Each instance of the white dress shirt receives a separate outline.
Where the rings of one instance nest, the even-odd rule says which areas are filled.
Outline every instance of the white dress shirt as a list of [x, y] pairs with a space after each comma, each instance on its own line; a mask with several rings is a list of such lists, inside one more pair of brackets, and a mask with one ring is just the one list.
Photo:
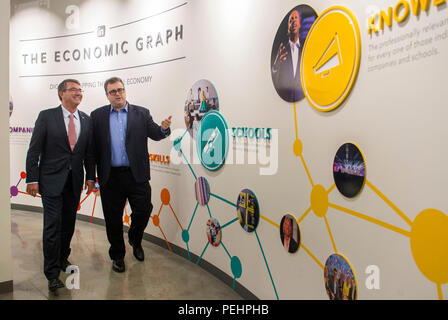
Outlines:
[[300, 42], [298, 41], [295, 43], [293, 43], [290, 39], [289, 41], [291, 49], [291, 56], [293, 64], [293, 73], [295, 77], [296, 75], [298, 62], [299, 60], [299, 56]]

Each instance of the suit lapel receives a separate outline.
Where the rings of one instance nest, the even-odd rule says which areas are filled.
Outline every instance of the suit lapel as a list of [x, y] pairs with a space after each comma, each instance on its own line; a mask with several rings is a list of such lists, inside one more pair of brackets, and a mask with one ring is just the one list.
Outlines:
[[63, 132], [64, 139], [66, 147], [71, 151], [70, 144], [68, 138], [68, 136], [64, 120], [62, 108], [62, 105], [60, 105], [59, 108], [56, 109], [55, 117], [55, 121], [58, 127], [59, 131]]
[[110, 105], [103, 107], [102, 113], [100, 119], [103, 118], [103, 120], [100, 120], [104, 122], [103, 129], [103, 134], [106, 140], [107, 145], [109, 150], [111, 150], [111, 144], [110, 127], [110, 123], [111, 105]]
[[76, 151], [81, 142], [83, 138], [86, 133], [86, 128], [87, 130], [86, 123], [86, 119], [84, 115], [78, 109], [78, 114], [80, 122], [80, 133], [73, 151]]
[[126, 133], [126, 145], [127, 145], [130, 135], [130, 129], [134, 120], [135, 116], [135, 114], [134, 109], [132, 105], [128, 104], [127, 124]]

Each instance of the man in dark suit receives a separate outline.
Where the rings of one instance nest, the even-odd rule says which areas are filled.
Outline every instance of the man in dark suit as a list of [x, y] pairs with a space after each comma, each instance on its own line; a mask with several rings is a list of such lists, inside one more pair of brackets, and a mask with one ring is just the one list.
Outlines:
[[285, 216], [282, 220], [282, 226], [281, 239], [284, 246], [288, 251], [290, 253], [294, 253], [298, 250], [299, 246], [298, 242], [294, 240], [293, 233], [293, 222], [291, 218], [287, 216]]
[[76, 216], [84, 180], [84, 165], [86, 172], [86, 179], [87, 194], [94, 189], [95, 173], [91, 135], [91, 127], [90, 118], [84, 113], [77, 109], [82, 100], [82, 92], [79, 81], [72, 79], [62, 81], [58, 88], [58, 95], [62, 105], [58, 107], [41, 111], [36, 121], [29, 147], [26, 160], [27, 182], [27, 192], [33, 196], [41, 193], [44, 212], [43, 242], [44, 262], [44, 273], [48, 280], [48, 286], [51, 292], [64, 286], [59, 277], [60, 270], [65, 270], [69, 264], [68, 259], [71, 251], [70, 244], [74, 232]]
[[124, 260], [125, 252], [125, 245], [123, 235], [123, 212], [127, 198], [132, 210], [130, 228], [128, 234], [130, 244], [133, 248], [133, 254], [140, 261], [144, 261], [144, 252], [141, 244], [144, 231], [148, 223], [153, 206], [151, 202], [150, 171], [147, 141], [148, 137], [156, 141], [166, 138], [170, 134], [171, 116], [162, 121], [161, 127], [153, 121], [148, 109], [138, 106], [129, 104], [126, 99], [126, 94], [123, 82], [120, 78], [114, 77], [107, 80], [104, 85], [109, 104], [95, 110], [91, 113], [97, 170], [101, 193], [101, 199], [106, 226], [107, 236], [110, 243], [109, 255], [113, 262], [112, 269], [117, 272], [125, 272]]
[[300, 76], [300, 62], [302, 50], [302, 44], [300, 43], [299, 34], [301, 26], [301, 18], [299, 10], [293, 10], [288, 19], [288, 41], [280, 44], [274, 61], [272, 65], [271, 72], [275, 88], [280, 96], [285, 100], [289, 102], [296, 102], [304, 97]]

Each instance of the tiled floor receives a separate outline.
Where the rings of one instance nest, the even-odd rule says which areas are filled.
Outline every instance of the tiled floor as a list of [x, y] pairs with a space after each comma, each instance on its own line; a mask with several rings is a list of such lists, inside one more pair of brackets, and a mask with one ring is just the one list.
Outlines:
[[[47, 282], [43, 272], [42, 233], [42, 213], [12, 210], [12, 229], [13, 273], [14, 292], [0, 295], [0, 299], [19, 299], [23, 300], [56, 299], [80, 299], [84, 300], [125, 299], [202, 300], [202, 299], [217, 300], [242, 299], [239, 295], [218, 279], [201, 268], [181, 257], [167, 250], [147, 241], [143, 241], [143, 247], [145, 251], [145, 262], [138, 262], [132, 254], [132, 248], [126, 243], [127, 254], [125, 258], [126, 272], [120, 274], [112, 271], [108, 250], [109, 246], [104, 227], [77, 220], [75, 234], [72, 241], [72, 253], [69, 259], [72, 264], [79, 267], [79, 289], [58, 289], [55, 294], [48, 291]], [[69, 275], [61, 272], [61, 280], [65, 283]]]

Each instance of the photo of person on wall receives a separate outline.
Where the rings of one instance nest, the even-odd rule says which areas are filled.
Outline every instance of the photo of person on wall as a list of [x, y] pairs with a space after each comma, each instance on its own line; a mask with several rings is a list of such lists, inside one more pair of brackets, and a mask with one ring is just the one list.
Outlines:
[[202, 79], [194, 83], [194, 85], [189, 89], [184, 107], [184, 119], [186, 127], [191, 137], [195, 140], [197, 130], [199, 123], [206, 113], [212, 110], [219, 111], [219, 101], [216, 89], [210, 81]]
[[274, 87], [281, 98], [288, 102], [295, 102], [304, 98], [304, 94], [301, 83], [300, 68], [301, 57], [306, 37], [313, 23], [317, 17], [317, 13], [309, 5], [299, 5], [294, 8], [285, 16], [278, 29], [273, 45], [271, 55], [271, 74]]

